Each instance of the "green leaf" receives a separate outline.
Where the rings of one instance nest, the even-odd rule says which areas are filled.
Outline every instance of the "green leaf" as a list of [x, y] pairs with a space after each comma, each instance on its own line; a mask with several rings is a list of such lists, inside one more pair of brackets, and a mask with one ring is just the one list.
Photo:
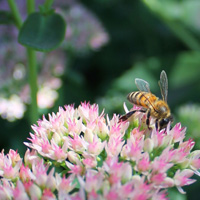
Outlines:
[[44, 15], [38, 12], [34, 12], [36, 13], [31, 14], [24, 23], [19, 33], [18, 40], [22, 45], [33, 48], [34, 49], [40, 51], [50, 51], [58, 47], [63, 40], [65, 35], [66, 24], [64, 20], [60, 15], [55, 13], [51, 13], [51, 15]]
[[11, 13], [7, 11], [0, 10], [0, 24], [9, 24], [14, 23], [14, 20]]

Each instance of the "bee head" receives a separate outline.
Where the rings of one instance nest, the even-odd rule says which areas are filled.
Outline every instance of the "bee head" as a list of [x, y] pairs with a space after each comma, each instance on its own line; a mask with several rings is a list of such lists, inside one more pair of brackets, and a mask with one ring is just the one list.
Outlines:
[[173, 122], [173, 116], [171, 115], [167, 117], [162, 119], [162, 120], [159, 121], [159, 123], [160, 129], [165, 128], [169, 122]]

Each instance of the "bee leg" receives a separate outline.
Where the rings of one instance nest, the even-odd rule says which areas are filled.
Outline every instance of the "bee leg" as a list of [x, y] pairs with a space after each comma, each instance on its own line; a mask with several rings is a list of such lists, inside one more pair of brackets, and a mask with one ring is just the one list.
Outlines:
[[131, 111], [127, 113], [126, 114], [121, 116], [119, 119], [119, 121], [125, 121], [130, 117], [136, 112], [147, 112], [144, 110], [135, 110]]
[[150, 126], [149, 128], [150, 120], [150, 110], [148, 110], [147, 115], [146, 123], [147, 125], [149, 130], [151, 130]]
[[156, 119], [155, 123], [155, 127], [157, 131], [158, 129], [158, 119]]
[[125, 121], [130, 117], [137, 111], [135, 110], [133, 111], [131, 111], [121, 116], [120, 115], [119, 121]]

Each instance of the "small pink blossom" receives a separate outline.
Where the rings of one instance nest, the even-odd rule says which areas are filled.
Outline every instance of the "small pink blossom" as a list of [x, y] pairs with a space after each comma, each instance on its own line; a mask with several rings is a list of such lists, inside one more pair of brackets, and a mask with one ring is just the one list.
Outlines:
[[83, 175], [84, 171], [84, 167], [82, 163], [80, 161], [76, 164], [71, 164], [71, 163], [66, 161], [66, 166], [70, 169], [69, 173], [71, 173], [75, 175]]
[[73, 119], [68, 119], [67, 123], [68, 127], [68, 133], [73, 136], [74, 133], [78, 134], [79, 136], [82, 130], [83, 130], [84, 126], [82, 122], [82, 121], [81, 117], [79, 120], [75, 119], [71, 120]]
[[[84, 120], [91, 121], [95, 120], [99, 116], [98, 105], [95, 104], [91, 105], [89, 103], [83, 102], [85, 103], [81, 103], [81, 104], [78, 108], [78, 112], [79, 110], [80, 115]], [[102, 111], [102, 113], [101, 116], [103, 113]]]
[[42, 190], [38, 187], [40, 186], [38, 186], [31, 181], [27, 182], [24, 182], [24, 186], [27, 193], [30, 195], [31, 199], [40, 199], [42, 195]]
[[53, 192], [51, 190], [47, 189], [46, 188], [43, 192], [41, 199], [42, 200], [56, 200], [57, 199]]
[[37, 177], [35, 181], [36, 182], [38, 186], [43, 187], [51, 188], [51, 189], [55, 188], [55, 177], [53, 176], [54, 172], [54, 168], [52, 168], [52, 170], [47, 175], [47, 171], [49, 167], [46, 165], [44, 165], [43, 161], [39, 161], [41, 162], [34, 163], [32, 167], [33, 174]]
[[87, 144], [83, 137], [78, 135], [74, 134], [72, 139], [70, 136], [69, 140], [69, 144], [71, 149], [72, 149], [76, 152], [84, 152], [86, 150], [87, 146]]
[[50, 158], [57, 161], [57, 162], [61, 162], [65, 160], [67, 157], [67, 150], [63, 144], [63, 148], [62, 148], [58, 145], [52, 140], [51, 142], [51, 146], [52, 148], [49, 154], [50, 154], [49, 158]]
[[16, 200], [29, 200], [29, 198], [26, 192], [25, 193], [25, 189], [22, 183], [18, 180], [16, 186], [16, 187], [13, 191], [13, 198]]
[[153, 162], [152, 164], [152, 168], [153, 172], [159, 172], [163, 173], [170, 169], [174, 164], [172, 163], [167, 162], [166, 158], [162, 156], [158, 157], [156, 157]]
[[4, 166], [2, 168], [3, 172], [3, 176], [6, 178], [10, 179], [14, 179], [18, 177], [19, 175], [19, 171], [22, 164], [22, 160], [18, 161], [15, 165], [16, 166], [12, 166], [12, 159], [11, 161], [10, 157], [4, 157]]
[[168, 134], [166, 134], [164, 129], [159, 132], [158, 130], [154, 129], [153, 129], [151, 137], [153, 141], [154, 145], [154, 148], [158, 147], [156, 148], [160, 148], [159, 147], [165, 148], [171, 144], [172, 140], [172, 136]]
[[137, 164], [135, 168], [136, 170], [142, 173], [148, 172], [151, 168], [151, 163], [149, 159], [149, 155], [146, 151], [144, 154], [143, 153], [141, 159], [137, 160]]
[[109, 140], [105, 147], [106, 152], [110, 158], [111, 155], [113, 157], [118, 156], [121, 151], [124, 144], [124, 142], [122, 138], [122, 135], [118, 135], [120, 136], [110, 136]]
[[183, 170], [178, 170], [175, 175], [174, 178], [175, 185], [176, 185], [179, 191], [179, 192], [184, 194], [185, 193], [181, 187], [187, 185], [189, 185], [195, 182], [197, 180], [191, 179], [189, 178], [195, 173], [191, 170], [187, 169]]
[[103, 183], [103, 179], [104, 177], [102, 173], [100, 172], [95, 171], [95, 170], [90, 169], [88, 170], [87, 171], [86, 176], [86, 180], [83, 186], [84, 186], [85, 190], [88, 192], [97, 191], [101, 188]]
[[92, 154], [90, 155], [94, 155], [96, 156], [100, 154], [104, 148], [105, 146], [105, 142], [102, 143], [100, 139], [99, 139], [97, 135], [94, 135], [93, 140], [92, 142], [89, 142], [88, 149], [88, 153]]
[[177, 123], [169, 132], [170, 135], [172, 135], [174, 143], [178, 142], [182, 142], [185, 137], [186, 129], [185, 127], [181, 128], [181, 123]]
[[182, 151], [188, 154], [189, 154], [189, 153], [193, 147], [194, 147], [195, 143], [193, 140], [193, 139], [190, 138], [189, 140], [181, 143], [180, 142], [179, 149], [182, 149]]
[[160, 191], [162, 192], [157, 192], [153, 195], [152, 200], [168, 200], [166, 191], [164, 190]]
[[84, 158], [83, 161], [82, 161], [86, 169], [87, 168], [95, 168], [97, 165], [97, 161], [95, 156], [94, 158], [94, 156], [87, 153], [85, 153], [83, 154]]
[[35, 180], [36, 178], [28, 166], [24, 166], [24, 164], [21, 165], [23, 166], [21, 166], [19, 175], [20, 179], [24, 182], [26, 181]]
[[158, 172], [160, 173], [152, 174], [150, 179], [154, 185], [159, 186], [161, 186], [164, 182], [165, 178], [167, 177], [166, 173]]
[[66, 179], [63, 175], [62, 179], [59, 174], [56, 173], [56, 181], [57, 189], [59, 192], [58, 196], [59, 198], [60, 199], [61, 199], [75, 188], [75, 184], [73, 184], [74, 176], [75, 175], [71, 175], [67, 178]]
[[127, 159], [129, 159], [133, 161], [138, 161], [136, 160], [140, 159], [141, 155], [143, 151], [144, 141], [144, 137], [138, 138], [133, 135], [132, 134], [128, 140], [127, 139], [127, 144], [123, 146], [121, 153], [121, 156]]
[[18, 151], [15, 151], [11, 149], [10, 148], [8, 155], [12, 161], [12, 165], [14, 165], [19, 161], [21, 160], [20, 155], [16, 152]]

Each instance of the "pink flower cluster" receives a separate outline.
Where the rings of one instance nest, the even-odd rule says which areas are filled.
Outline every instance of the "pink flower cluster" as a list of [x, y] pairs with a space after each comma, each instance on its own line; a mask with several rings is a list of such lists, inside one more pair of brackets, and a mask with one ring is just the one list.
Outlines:
[[84, 102], [76, 109], [72, 104], [59, 109], [58, 113], [50, 115], [48, 121], [45, 117], [32, 127], [34, 132], [30, 134], [30, 143], [24, 143], [33, 150], [27, 150], [23, 162], [18, 153], [12, 150], [5, 156], [3, 151], [0, 156], [0, 174], [2, 178], [0, 182], [0, 199], [36, 199], [83, 200], [87, 199], [92, 200], [96, 199], [119, 200], [131, 199], [138, 200], [163, 200], [167, 199], [167, 189], [176, 186], [180, 193], [185, 193], [182, 187], [191, 184], [196, 181], [190, 178], [195, 174], [200, 175], [198, 171], [200, 168], [200, 150], [191, 151], [195, 144], [193, 140], [184, 141], [186, 132], [186, 128], [182, 128], [180, 122], [170, 129], [170, 123], [165, 130], [158, 131], [154, 127], [150, 131], [145, 124], [146, 114], [138, 113], [131, 117], [130, 121], [124, 122], [119, 122], [119, 116], [115, 115], [110, 119], [103, 112], [99, 114], [98, 105]]

